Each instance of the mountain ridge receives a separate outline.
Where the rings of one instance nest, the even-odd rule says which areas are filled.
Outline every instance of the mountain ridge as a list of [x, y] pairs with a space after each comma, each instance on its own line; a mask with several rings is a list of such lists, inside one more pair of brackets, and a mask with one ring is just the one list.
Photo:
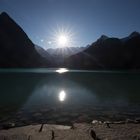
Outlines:
[[[52, 49], [49, 53], [44, 50], [40, 47], [40, 48], [35, 45], [29, 38], [22, 28], [6, 13], [4, 12], [0, 14], [0, 68], [17, 68], [24, 67], [28, 68], [33, 67], [66, 67], [76, 69], [89, 69], [112, 70], [125, 70], [140, 69], [140, 33], [135, 31], [125, 38], [119, 39], [120, 38], [110, 37], [103, 35], [98, 39], [90, 45], [84, 48], [80, 51], [78, 50], [66, 52], [62, 48]], [[57, 50], [60, 53], [56, 54]], [[68, 47], [64, 49], [69, 49]]]
[[2, 12], [0, 15], [0, 65], [1, 69], [3, 67], [39, 67], [45, 65], [45, 60], [40, 56], [36, 50], [35, 51], [34, 45], [27, 35], [19, 25], [5, 12]]
[[140, 69], [140, 54], [139, 56], [140, 50], [140, 34], [137, 32], [133, 32], [126, 39], [122, 41], [122, 39], [116, 38], [110, 37], [112, 38], [107, 38], [104, 40], [96, 39], [98, 40], [93, 43], [86, 49], [82, 52], [71, 56], [65, 61], [65, 65], [70, 68], [85, 69], [101, 69], [108, 70], [106, 69], [112, 70], [116, 69], [120, 70], [125, 69]]

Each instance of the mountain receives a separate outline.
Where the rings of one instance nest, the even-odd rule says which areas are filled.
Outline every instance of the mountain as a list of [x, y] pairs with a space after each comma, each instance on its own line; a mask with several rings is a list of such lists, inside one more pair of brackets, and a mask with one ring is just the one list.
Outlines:
[[37, 45], [35, 45], [35, 47], [37, 51], [40, 55], [48, 60], [52, 67], [59, 67], [63, 66], [64, 60], [70, 56], [82, 51], [87, 47], [74, 47], [58, 48], [50, 48], [46, 50], [41, 47]]
[[136, 32], [131, 33], [129, 36], [121, 39], [117, 38], [111, 38], [107, 36], [103, 35], [95, 42], [88, 46], [84, 48], [73, 47], [67, 48], [48, 49], [47, 51], [40, 47], [36, 45], [34, 45], [27, 35], [22, 29], [7, 13], [4, 12], [0, 14], [0, 68], [18, 68], [23, 67], [21, 68], [42, 67], [67, 67], [75, 69], [89, 69], [112, 70], [133, 70], [140, 69], [140, 33]]
[[65, 64], [67, 67], [79, 69], [90, 69], [117, 70], [140, 69], [140, 34], [137, 32], [133, 32], [133, 33], [128, 36], [128, 37], [122, 39], [114, 38], [110, 38], [106, 36], [102, 36], [95, 42], [88, 47], [88, 48], [81, 52], [71, 56], [67, 59], [65, 60]]
[[86, 48], [84, 47], [68, 47], [64, 48], [51, 48], [47, 49], [47, 51], [50, 55], [55, 56], [59, 56], [60, 58], [60, 56], [64, 58], [68, 57], [75, 54], [80, 52], [84, 50]]
[[0, 14], [0, 67], [37, 67], [46, 66], [47, 63], [45, 59], [40, 56], [36, 50], [33, 43], [32, 42], [28, 37], [24, 31], [22, 29], [7, 13], [4, 12]]
[[133, 32], [127, 37], [120, 39], [124, 42], [127, 41], [132, 38], [139, 36], [140, 34], [140, 33], [135, 31]]
[[65, 65], [63, 65], [65, 60], [66, 59], [72, 55], [76, 54], [77, 53], [81, 52], [86, 48], [84, 47], [67, 47], [65, 48], [51, 48], [47, 49], [47, 51], [53, 58], [54, 63], [53, 61], [54, 66], [59, 67], [65, 67]]
[[41, 47], [37, 45], [35, 45], [35, 48], [38, 53], [43, 57], [47, 59], [49, 61], [53, 60], [52, 59], [52, 56], [44, 49]]

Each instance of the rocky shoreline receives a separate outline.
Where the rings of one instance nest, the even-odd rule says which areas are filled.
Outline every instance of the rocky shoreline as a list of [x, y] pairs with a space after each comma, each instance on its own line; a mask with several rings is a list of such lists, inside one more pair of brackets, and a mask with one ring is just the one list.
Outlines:
[[[92, 123], [90, 124], [97, 124], [101, 125], [105, 124], [108, 128], [110, 124], [115, 124], [113, 125], [118, 124], [140, 124], [140, 118], [136, 118], [135, 120], [129, 119], [124, 120], [126, 121], [108, 121], [94, 120], [88, 124]], [[24, 124], [23, 125], [14, 123], [15, 122], [7, 122], [9, 123], [5, 123], [1, 124], [0, 130], [9, 129], [13, 128], [26, 126], [29, 125], [38, 125], [39, 123]], [[46, 124], [51, 124], [49, 125], [53, 124], [53, 120], [52, 122], [49, 123], [49, 122]], [[62, 124], [54, 124], [57, 125], [62, 125]], [[74, 125], [72, 123], [69, 125]], [[81, 122], [84, 123], [88, 123], [86, 122]], [[64, 124], [63, 125], [67, 125], [68, 124]], [[45, 124], [45, 123], [41, 123], [44, 124]]]
[[46, 124], [31, 125], [20, 127], [13, 128], [5, 130], [0, 130], [0, 140], [47, 140], [125, 140], [123, 139], [132, 140], [139, 140], [140, 138], [140, 121], [134, 122], [130, 121], [126, 122], [108, 122], [110, 121], [103, 122], [95, 120], [93, 120], [92, 123], [74, 123], [73, 125], [69, 126], [64, 125]]
[[[115, 111], [110, 111], [104, 110], [100, 107], [94, 109], [90, 109], [88, 106], [85, 110], [78, 108], [78, 109], [74, 111], [71, 109], [66, 110], [59, 108], [53, 107], [55, 108], [42, 108], [41, 110], [39, 106], [39, 109], [29, 110], [31, 109], [25, 110], [27, 109], [22, 109], [16, 112], [12, 111], [14, 112], [12, 114], [8, 113], [11, 111], [7, 110], [4, 110], [6, 111], [2, 114], [6, 114], [7, 113], [9, 115], [1, 115], [0, 118], [0, 130], [2, 129], [6, 129], [14, 127], [18, 127], [30, 125], [44, 124], [48, 124], [67, 125], [71, 125], [75, 123], [86, 123], [97, 122], [100, 124], [108, 123], [111, 124], [121, 124], [132, 123], [136, 124], [140, 123], [140, 112], [133, 110], [135, 111], [128, 111], [120, 113]], [[94, 119], [95, 121], [92, 120]]]
[[130, 124], [128, 123], [135, 124], [140, 124], [140, 118], [138, 118], [134, 120], [128, 119], [127, 119], [124, 121], [102, 121], [94, 120], [93, 119], [92, 124]]

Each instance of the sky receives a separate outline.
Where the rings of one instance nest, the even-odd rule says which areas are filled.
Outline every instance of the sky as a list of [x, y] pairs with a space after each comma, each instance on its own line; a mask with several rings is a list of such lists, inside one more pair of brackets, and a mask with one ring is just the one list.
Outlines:
[[136, 31], [140, 32], [140, 0], [0, 0], [0, 12], [6, 11], [23, 29], [34, 43], [44, 48], [57, 47], [56, 39], [63, 31], [71, 40], [70, 47], [75, 47], [85, 46], [95, 41], [102, 35], [106, 35], [110, 37], [119, 37], [119, 38], [123, 37], [128, 36], [131, 32]]

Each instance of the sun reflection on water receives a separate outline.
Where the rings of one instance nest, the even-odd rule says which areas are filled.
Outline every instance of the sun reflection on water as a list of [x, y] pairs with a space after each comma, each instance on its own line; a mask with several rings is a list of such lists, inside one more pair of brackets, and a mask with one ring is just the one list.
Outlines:
[[69, 71], [69, 70], [65, 68], [60, 68], [55, 71], [61, 74], [62, 73], [64, 73]]
[[66, 92], [63, 90], [61, 90], [59, 94], [59, 101], [63, 102], [65, 100], [66, 96]]

